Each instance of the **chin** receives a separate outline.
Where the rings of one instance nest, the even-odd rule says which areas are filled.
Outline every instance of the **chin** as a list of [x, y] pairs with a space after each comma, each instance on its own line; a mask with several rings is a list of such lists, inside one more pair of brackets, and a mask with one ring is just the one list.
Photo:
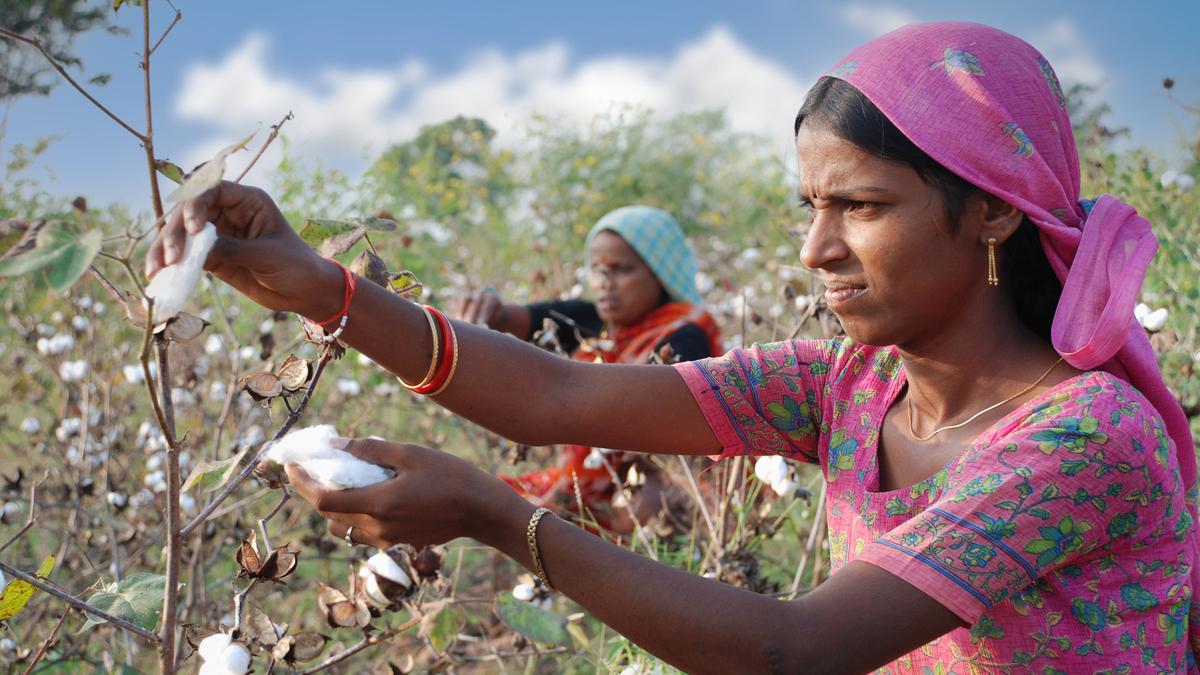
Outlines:
[[889, 346], [897, 344], [895, 333], [879, 323], [866, 320], [843, 319], [840, 315], [838, 318], [844, 333], [857, 344], [880, 347]]

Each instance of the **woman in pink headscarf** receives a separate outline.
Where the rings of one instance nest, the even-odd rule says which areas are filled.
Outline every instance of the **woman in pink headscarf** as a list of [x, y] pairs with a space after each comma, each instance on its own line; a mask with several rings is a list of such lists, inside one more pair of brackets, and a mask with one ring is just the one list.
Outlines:
[[[385, 546], [402, 541], [421, 545], [467, 535], [500, 549], [649, 651], [689, 672], [1134, 672], [1198, 672], [1196, 460], [1185, 418], [1164, 384], [1131, 310], [1156, 243], [1146, 222], [1114, 196], [1080, 203], [1078, 161], [1060, 87], [1049, 64], [1031, 46], [999, 30], [975, 24], [939, 23], [903, 27], [853, 52], [811, 90], [795, 121], [800, 193], [814, 215], [801, 258], [820, 275], [848, 337], [826, 341], [788, 341], [676, 366], [601, 366], [559, 360], [487, 331], [456, 323], [458, 375], [436, 400], [452, 410], [526, 444], [566, 442], [632, 450], [688, 454], [776, 454], [819, 465], [827, 481], [833, 576], [818, 589], [792, 602], [767, 598], [643, 559], [537, 510], [498, 480], [449, 455], [419, 447], [369, 440], [344, 441], [350, 452], [397, 470], [394, 479], [360, 490], [324, 492], [296, 466], [288, 471], [297, 488], [347, 541]], [[185, 206], [171, 219], [149, 255], [149, 272], [178, 257], [184, 235], [212, 219], [224, 238], [208, 261], [212, 271], [264, 305], [316, 318], [336, 314], [344, 296], [342, 274], [304, 246], [264, 195], [227, 184]], [[437, 329], [419, 308], [369, 284], [361, 284], [346, 314], [342, 338], [410, 383], [435, 370]]]

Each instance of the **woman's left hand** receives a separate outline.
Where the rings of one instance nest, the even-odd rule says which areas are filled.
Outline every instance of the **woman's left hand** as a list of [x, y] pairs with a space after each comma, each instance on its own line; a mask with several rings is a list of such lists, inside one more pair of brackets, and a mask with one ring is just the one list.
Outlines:
[[288, 464], [285, 468], [295, 490], [328, 520], [330, 532], [342, 539], [349, 527], [353, 527], [353, 542], [384, 548], [403, 541], [418, 548], [464, 536], [478, 538], [479, 533], [485, 532], [491, 517], [504, 511], [506, 506], [519, 509], [525, 502], [505, 483], [450, 454], [418, 446], [371, 439], [354, 439], [343, 449], [365, 461], [394, 470], [395, 475], [386, 481], [358, 489], [328, 490], [321, 487], [297, 464]]

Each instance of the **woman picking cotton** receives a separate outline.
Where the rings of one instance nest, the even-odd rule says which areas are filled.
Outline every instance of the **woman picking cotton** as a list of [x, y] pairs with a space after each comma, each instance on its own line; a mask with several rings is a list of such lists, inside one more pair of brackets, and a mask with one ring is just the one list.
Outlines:
[[904, 27], [855, 50], [813, 88], [795, 121], [799, 186], [814, 215], [801, 259], [822, 276], [848, 339], [776, 343], [676, 366], [604, 366], [560, 360], [491, 332], [447, 322], [439, 332], [422, 309], [365, 283], [346, 307], [341, 272], [303, 245], [264, 195], [227, 184], [185, 206], [170, 221], [149, 255], [150, 272], [178, 256], [185, 234], [213, 220], [223, 240], [207, 263], [215, 273], [261, 303], [317, 319], [348, 310], [344, 339], [412, 384], [430, 369], [436, 345], [454, 345], [458, 375], [439, 384], [439, 403], [506, 436], [534, 444], [568, 442], [649, 452], [777, 454], [819, 464], [829, 485], [828, 513], [834, 575], [807, 596], [784, 603], [642, 559], [536, 509], [500, 481], [442, 452], [379, 441], [343, 441], [351, 452], [396, 471], [394, 478], [362, 490], [323, 491], [295, 466], [288, 475], [341, 537], [382, 547], [401, 540], [418, 545], [469, 535], [508, 554], [652, 653], [690, 672], [1027, 671], [1197, 672], [1200, 620], [1193, 597], [1197, 582], [1196, 457], [1184, 414], [1163, 384], [1147, 339], [1131, 315], [1144, 271], [1156, 245], [1148, 223], [1114, 196], [1080, 203], [1078, 161], [1060, 87], [1044, 57], [1016, 37], [978, 24], [936, 23]]
[[[691, 361], [721, 354], [719, 330], [704, 306], [695, 282], [697, 264], [678, 222], [665, 210], [634, 204], [611, 211], [599, 219], [588, 234], [589, 289], [595, 301], [577, 299], [542, 302], [526, 305], [507, 303], [491, 288], [457, 300], [453, 313], [459, 319], [506, 332], [528, 341], [550, 321], [557, 346], [574, 360], [601, 363], [645, 364], [657, 359], [672, 362]], [[667, 479], [656, 466], [633, 455], [579, 445], [566, 445], [556, 466], [504, 480], [539, 506], [550, 506], [557, 512], [577, 512], [580, 502], [587, 513], [577, 515], [584, 521], [623, 535], [632, 531], [634, 517], [643, 523], [661, 511]], [[625, 481], [636, 468], [638, 490], [627, 507], [612, 477]]]

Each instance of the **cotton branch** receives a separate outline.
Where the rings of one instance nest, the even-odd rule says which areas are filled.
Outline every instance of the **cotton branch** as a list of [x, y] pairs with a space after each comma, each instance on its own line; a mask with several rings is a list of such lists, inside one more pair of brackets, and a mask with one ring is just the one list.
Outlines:
[[382, 642], [419, 624], [424, 616], [416, 615], [404, 623], [377, 634], [365, 637], [357, 643], [336, 654], [329, 657], [320, 663], [301, 672], [300, 675], [307, 675], [327, 669], [345, 660], [371, 646]]
[[112, 624], [153, 643], [158, 643], [160, 638], [154, 633], [131, 623], [126, 620], [103, 611], [53, 585], [47, 583], [32, 575], [27, 574], [0, 561], [0, 570], [7, 575], [25, 582], [87, 613], [99, 617]]
[[280, 121], [271, 127], [271, 132], [258, 151], [248, 164], [238, 176], [234, 182], [239, 183], [248, 173], [272, 142], [278, 137], [279, 131], [286, 122], [294, 118], [293, 114], [290, 110]]
[[252, 474], [259, 464], [263, 455], [271, 443], [280, 439], [291, 429], [300, 418], [312, 396], [327, 364], [333, 357], [333, 348], [327, 347], [319, 357], [312, 380], [296, 409], [290, 412], [284, 423], [268, 442], [263, 444], [254, 458], [233, 478], [218, 493], [181, 531], [181, 535], [185, 537], [206, 521], [221, 503], [239, 487]]
[[55, 60], [45, 49], [38, 38], [22, 35], [0, 27], [0, 37], [30, 45], [37, 49], [53, 68], [71, 85], [98, 108], [141, 142], [145, 143], [147, 138], [133, 128], [101, 103], [71, 76], [62, 65]]

